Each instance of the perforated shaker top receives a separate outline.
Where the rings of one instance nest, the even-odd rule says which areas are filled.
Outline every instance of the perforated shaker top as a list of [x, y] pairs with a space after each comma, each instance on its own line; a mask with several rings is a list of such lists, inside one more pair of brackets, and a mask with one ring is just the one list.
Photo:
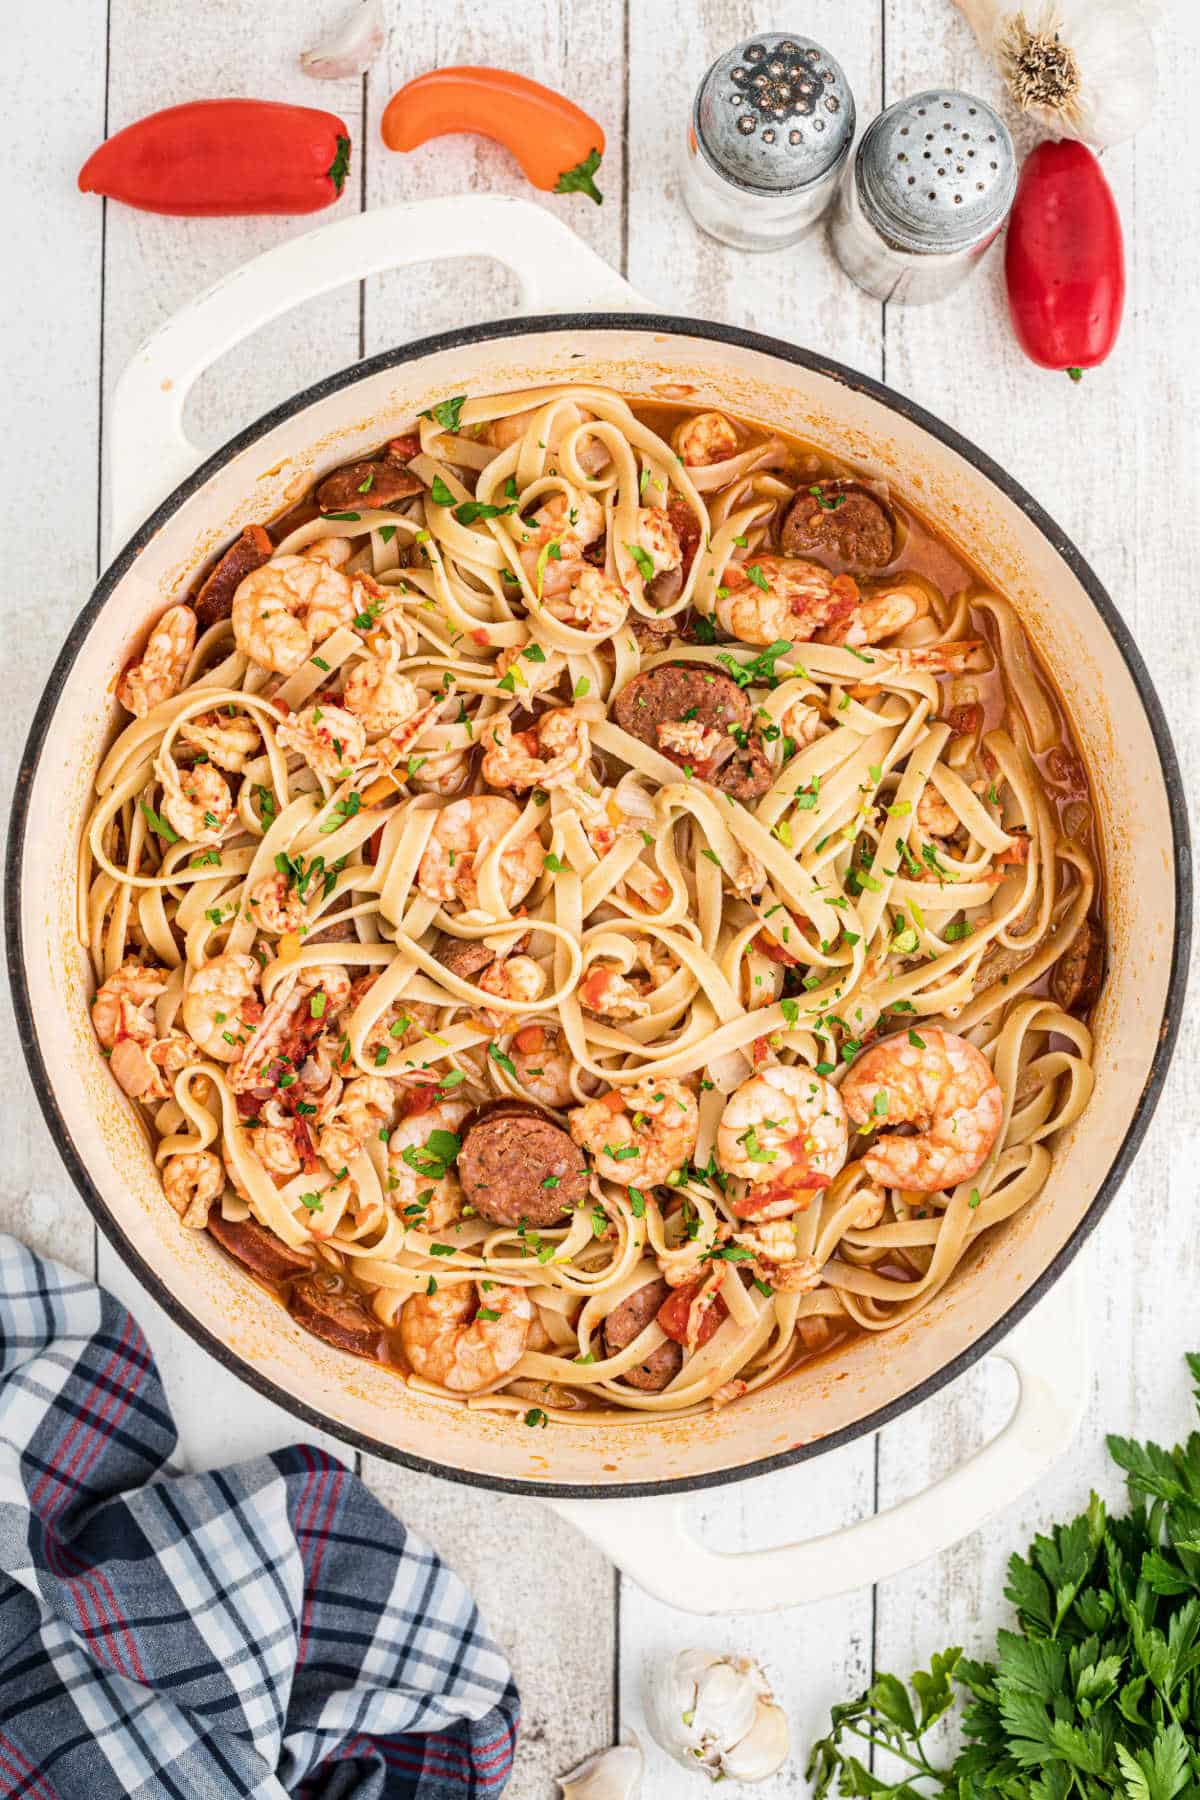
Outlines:
[[692, 115], [697, 139], [706, 158], [722, 175], [742, 186], [767, 193], [782, 193], [806, 187], [830, 173], [844, 157], [854, 136], [855, 112], [853, 96], [840, 65], [814, 41], [796, 34], [767, 33], [750, 37], [713, 63], [698, 90]]
[[988, 238], [1002, 222], [1014, 200], [1018, 164], [1009, 132], [1001, 119], [983, 100], [956, 90], [925, 91], [893, 105], [870, 124], [858, 152], [857, 177], [862, 204], [882, 232], [911, 248], [936, 252], [960, 249]]

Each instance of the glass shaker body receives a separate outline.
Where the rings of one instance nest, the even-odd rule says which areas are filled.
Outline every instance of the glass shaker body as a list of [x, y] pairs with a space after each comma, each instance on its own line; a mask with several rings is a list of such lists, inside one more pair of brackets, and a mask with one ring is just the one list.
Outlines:
[[953, 291], [977, 265], [1003, 225], [1016, 190], [1016, 158], [1007, 129], [988, 105], [970, 95], [936, 89], [897, 103], [874, 120], [842, 173], [830, 221], [831, 244], [842, 267], [856, 284], [877, 299], [912, 305], [934, 301]]
[[796, 34], [761, 34], [740, 44], [711, 65], [697, 93], [687, 139], [683, 171], [683, 198], [696, 224], [709, 235], [742, 250], [759, 251], [787, 247], [811, 232], [829, 208], [854, 135], [854, 100], [839, 65], [818, 45]]

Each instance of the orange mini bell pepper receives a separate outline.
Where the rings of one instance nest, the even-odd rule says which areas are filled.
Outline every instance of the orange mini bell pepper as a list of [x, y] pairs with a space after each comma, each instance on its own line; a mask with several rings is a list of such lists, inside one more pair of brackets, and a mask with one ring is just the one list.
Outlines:
[[603, 199], [594, 181], [605, 147], [605, 134], [597, 122], [566, 98], [527, 77], [499, 69], [463, 66], [432, 71], [411, 81], [393, 95], [384, 112], [380, 131], [389, 149], [409, 152], [435, 137], [453, 132], [473, 132], [499, 142], [511, 152], [532, 184], [546, 192], [564, 193], [581, 192], [600, 205]]

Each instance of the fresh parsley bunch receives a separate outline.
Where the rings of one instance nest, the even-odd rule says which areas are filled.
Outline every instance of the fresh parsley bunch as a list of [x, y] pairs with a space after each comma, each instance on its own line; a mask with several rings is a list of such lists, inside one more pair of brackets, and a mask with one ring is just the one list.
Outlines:
[[[959, 1800], [1099, 1800], [1112, 1794], [1127, 1800], [1200, 1800], [1200, 1432], [1172, 1451], [1109, 1436], [1109, 1453], [1126, 1474], [1132, 1510], [1113, 1519], [1094, 1493], [1085, 1514], [1036, 1538], [1026, 1557], [1011, 1558], [1005, 1593], [1016, 1609], [1018, 1629], [998, 1632], [994, 1662], [975, 1662], [954, 1647], [904, 1682], [883, 1673], [860, 1699], [833, 1708], [830, 1734], [815, 1744], [808, 1769], [818, 1800], [834, 1787], [841, 1795], [926, 1800], [945, 1793]], [[934, 1766], [923, 1743], [930, 1728], [950, 1713], [961, 1694], [963, 1747], [949, 1766]], [[900, 1781], [886, 1782], [867, 1767], [872, 1746], [889, 1751], [907, 1766]], [[1200, 1355], [1186, 1357], [1193, 1379], [1200, 1384]]]

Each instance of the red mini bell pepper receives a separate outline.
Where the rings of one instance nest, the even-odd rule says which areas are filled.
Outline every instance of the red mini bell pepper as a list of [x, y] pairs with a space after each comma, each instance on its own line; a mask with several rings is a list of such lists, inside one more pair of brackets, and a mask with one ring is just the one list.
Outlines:
[[97, 149], [82, 167], [77, 182], [82, 191], [100, 193], [139, 209], [164, 214], [207, 216], [310, 213], [330, 204], [341, 195], [349, 168], [351, 144], [347, 126], [333, 113], [279, 102], [235, 98], [193, 101], [154, 113], [121, 130]]
[[1081, 143], [1072, 140], [1040, 143], [1025, 161], [1008, 229], [1005, 268], [1010, 314], [1017, 340], [1030, 359], [1044, 367], [1066, 371], [1074, 380], [1107, 358], [1116, 340], [1122, 318], [1125, 284], [1122, 230], [1115, 200], [1096, 157]]

